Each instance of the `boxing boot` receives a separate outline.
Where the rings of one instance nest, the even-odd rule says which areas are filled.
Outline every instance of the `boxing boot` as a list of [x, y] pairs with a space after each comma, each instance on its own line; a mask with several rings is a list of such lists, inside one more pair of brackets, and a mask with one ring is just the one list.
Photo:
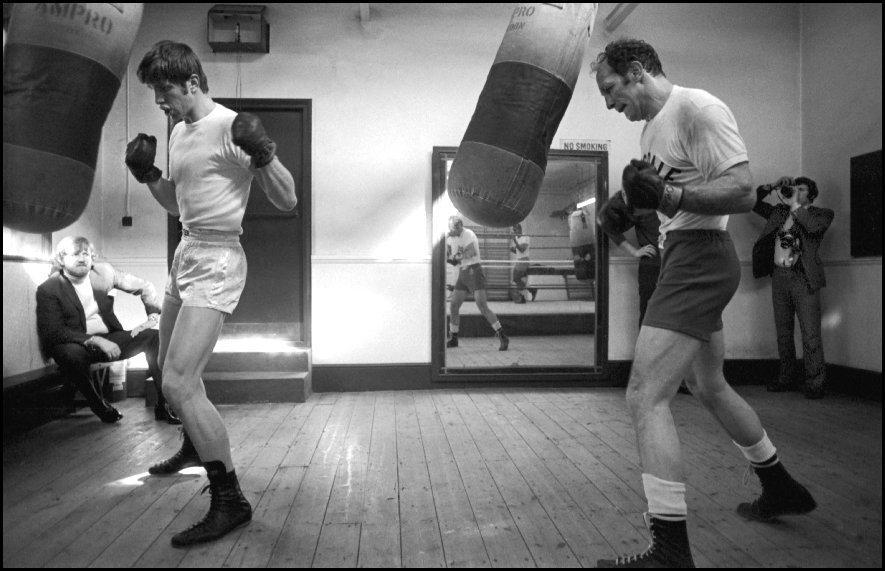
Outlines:
[[446, 343], [446, 347], [449, 348], [455, 348], [459, 346], [458, 335], [459, 334], [452, 334], [450, 340]]
[[156, 404], [154, 409], [155, 415], [155, 420], [160, 421], [166, 420], [168, 424], [175, 425], [179, 425], [183, 423], [168, 403], [164, 401]]
[[148, 470], [150, 474], [157, 475], [165, 475], [174, 474], [185, 468], [198, 466], [202, 465], [199, 455], [188, 435], [184, 430], [182, 430], [183, 440], [181, 447], [173, 456], [152, 466]]
[[209, 511], [202, 520], [188, 529], [173, 536], [171, 542], [174, 547], [185, 547], [191, 545], [215, 540], [225, 535], [229, 532], [250, 522], [252, 515], [252, 507], [241, 491], [235, 471], [227, 472], [223, 461], [211, 461], [206, 463], [206, 467], [209, 483], [203, 492], [208, 488], [211, 496]]
[[695, 568], [687, 535], [687, 525], [685, 520], [671, 521], [661, 519], [645, 513], [647, 526], [651, 535], [651, 543], [646, 551], [635, 555], [620, 557], [614, 560], [599, 559], [596, 567], [603, 568]]
[[799, 515], [807, 513], [816, 508], [816, 502], [807, 489], [792, 478], [780, 462], [768, 467], [753, 467], [760, 479], [763, 490], [759, 498], [750, 503], [740, 503], [736, 511], [746, 519], [764, 522], [769, 522], [783, 515]]
[[499, 351], [506, 351], [509, 346], [509, 338], [504, 334], [503, 330], [496, 331], [496, 335], [499, 339]]

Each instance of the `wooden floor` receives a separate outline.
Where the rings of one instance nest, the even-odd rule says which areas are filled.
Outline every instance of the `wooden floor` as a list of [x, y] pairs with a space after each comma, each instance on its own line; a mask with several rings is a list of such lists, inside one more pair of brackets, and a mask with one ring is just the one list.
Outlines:
[[[255, 511], [252, 523], [211, 544], [184, 550], [171, 548], [170, 537], [201, 518], [209, 503], [203, 470], [171, 477], [147, 477], [146, 466], [173, 453], [179, 445], [178, 428], [154, 421], [140, 398], [122, 402], [123, 422], [106, 426], [85, 410], [5, 441], [3, 460], [3, 567], [61, 566], [158, 567], [357, 567], [594, 567], [597, 558], [643, 550], [647, 543], [642, 514], [645, 509], [633, 432], [626, 413], [622, 389], [540, 390], [474, 390], [316, 394], [306, 404], [228, 405], [219, 407], [228, 427], [240, 482]], [[760, 414], [786, 466], [807, 485], [820, 504], [815, 513], [774, 524], [748, 523], [734, 512], [737, 503], [753, 498], [760, 491], [755, 476], [742, 486], [745, 465], [737, 449], [691, 396], [677, 395], [673, 408], [682, 441], [688, 477], [689, 530], [696, 564], [711, 567], [882, 567], [882, 406], [842, 395], [811, 402], [794, 393], [767, 393], [760, 387], [738, 388]]]

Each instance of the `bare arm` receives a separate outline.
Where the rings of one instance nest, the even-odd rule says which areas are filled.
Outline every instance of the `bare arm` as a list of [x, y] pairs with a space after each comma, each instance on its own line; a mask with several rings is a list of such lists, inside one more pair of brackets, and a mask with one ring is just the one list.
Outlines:
[[678, 208], [689, 212], [714, 215], [734, 214], [748, 212], [752, 210], [756, 201], [753, 188], [753, 181], [748, 162], [743, 162], [730, 168], [717, 178], [703, 184], [684, 187], [681, 202]]
[[176, 198], [175, 189], [175, 184], [171, 180], [160, 177], [159, 179], [153, 182], [146, 183], [151, 193], [161, 206], [174, 216], [179, 216], [180, 214]]
[[272, 161], [265, 166], [260, 168], [251, 167], [250, 170], [254, 175], [259, 184], [272, 204], [281, 211], [288, 211], [294, 209], [297, 204], [297, 199], [294, 178], [286, 167], [275, 156]]

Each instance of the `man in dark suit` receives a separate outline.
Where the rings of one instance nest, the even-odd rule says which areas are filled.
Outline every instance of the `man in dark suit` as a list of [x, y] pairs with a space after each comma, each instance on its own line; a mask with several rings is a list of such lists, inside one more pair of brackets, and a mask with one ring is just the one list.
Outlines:
[[[94, 263], [94, 250], [88, 239], [81, 237], [65, 237], [57, 246], [53, 273], [37, 290], [37, 320], [38, 334], [44, 351], [55, 360], [64, 374], [82, 393], [92, 410], [103, 422], [114, 423], [122, 418], [122, 414], [106, 401], [91, 381], [89, 368], [95, 362], [123, 360], [143, 352], [147, 359], [149, 371], [157, 386], [158, 402], [155, 409], [155, 418], [177, 425], [180, 421], [163, 398], [161, 371], [158, 365], [159, 335], [155, 327], [160, 313], [160, 302], [153, 284], [140, 278], [117, 270], [107, 263]], [[108, 294], [113, 288], [140, 296], [149, 319], [131, 331], [125, 330], [113, 312], [113, 298]]]
[[[780, 363], [779, 378], [768, 385], [768, 390], [777, 392], [790, 389], [797, 374], [796, 355], [794, 341], [794, 315], [798, 317], [802, 334], [805, 372], [804, 392], [807, 398], [820, 398], [824, 396], [826, 372], [821, 332], [821, 314], [820, 289], [826, 285], [824, 270], [818, 251], [825, 232], [834, 218], [833, 210], [810, 205], [818, 195], [818, 188], [813, 180], [803, 177], [792, 179], [784, 176], [776, 184], [757, 187], [757, 200], [753, 210], [768, 221], [753, 248], [753, 277], [772, 276], [772, 293]], [[775, 190], [780, 203], [773, 205], [763, 201]]]

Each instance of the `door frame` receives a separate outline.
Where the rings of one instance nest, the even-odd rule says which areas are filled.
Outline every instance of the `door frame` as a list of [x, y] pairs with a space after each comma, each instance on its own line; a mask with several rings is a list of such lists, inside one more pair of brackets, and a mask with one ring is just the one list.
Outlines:
[[[295, 215], [301, 219], [302, 268], [300, 268], [302, 300], [302, 338], [298, 343], [311, 347], [311, 258], [312, 246], [311, 242], [312, 230], [311, 226], [312, 150], [311, 146], [312, 136], [312, 99], [224, 98], [219, 97], [212, 100], [236, 111], [286, 111], [303, 113], [303, 129], [300, 143], [302, 171], [300, 178], [301, 188], [297, 187], [298, 176], [295, 176], [298, 199]], [[171, 267], [175, 251], [180, 240], [182, 227], [177, 216], [167, 215], [167, 272]], [[170, 120], [167, 131], [167, 144], [173, 125]], [[168, 143], [166, 172], [169, 173]]]

